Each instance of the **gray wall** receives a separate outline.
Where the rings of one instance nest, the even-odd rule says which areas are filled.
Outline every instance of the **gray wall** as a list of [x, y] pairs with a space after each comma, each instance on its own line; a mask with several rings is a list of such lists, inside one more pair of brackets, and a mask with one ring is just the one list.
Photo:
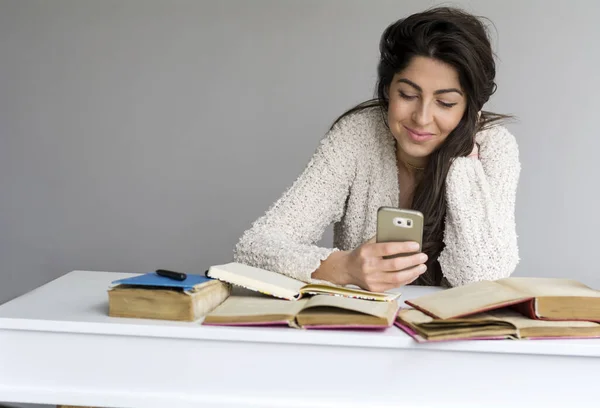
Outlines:
[[[388, 22], [436, 2], [410, 1], [65, 1], [1, 0], [0, 9], [0, 303], [75, 269], [145, 272], [161, 266], [195, 273], [214, 263], [229, 262], [237, 237], [295, 180], [336, 114], [373, 94], [378, 38]], [[493, 20], [500, 37], [494, 40], [498, 55], [498, 91], [488, 108], [517, 115], [519, 120], [509, 126], [520, 142], [523, 171], [518, 193], [517, 218], [522, 258], [517, 274], [534, 276], [572, 276], [600, 288], [600, 277], [596, 265], [599, 196], [597, 152], [600, 146], [596, 121], [600, 106], [599, 50], [593, 39], [600, 38], [600, 2], [498, 1], [452, 2]]]

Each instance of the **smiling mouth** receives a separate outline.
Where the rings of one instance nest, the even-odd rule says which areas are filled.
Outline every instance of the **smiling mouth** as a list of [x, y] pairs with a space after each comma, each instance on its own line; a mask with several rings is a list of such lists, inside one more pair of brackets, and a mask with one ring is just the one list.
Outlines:
[[413, 134], [417, 135], [418, 136], [433, 136], [433, 133], [425, 132], [419, 132], [415, 130], [408, 127], [404, 126], [406, 130], [407, 130]]
[[411, 139], [416, 142], [423, 142], [429, 140], [434, 137], [434, 133], [424, 132], [419, 132], [403, 125]]

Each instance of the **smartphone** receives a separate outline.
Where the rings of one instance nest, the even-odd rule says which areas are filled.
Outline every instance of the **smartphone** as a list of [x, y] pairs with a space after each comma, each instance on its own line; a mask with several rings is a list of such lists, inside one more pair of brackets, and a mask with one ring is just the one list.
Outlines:
[[[390, 207], [380, 207], [377, 213], [377, 225], [376, 242], [403, 242], [410, 241], [419, 243], [419, 247], [422, 248], [423, 234], [424, 216], [420, 211]], [[389, 258], [399, 256], [408, 256], [422, 251], [420, 250], [415, 252], [399, 254], [386, 257]]]

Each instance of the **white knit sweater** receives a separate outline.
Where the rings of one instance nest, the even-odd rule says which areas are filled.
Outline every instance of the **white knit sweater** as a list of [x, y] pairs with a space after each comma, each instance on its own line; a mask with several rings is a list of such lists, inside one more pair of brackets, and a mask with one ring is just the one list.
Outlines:
[[[243, 234], [234, 251], [234, 259], [239, 262], [282, 273], [306, 282], [313, 282], [311, 275], [334, 250], [351, 250], [375, 236], [377, 209], [382, 206], [398, 207], [399, 189], [394, 137], [384, 123], [379, 109], [370, 109], [345, 117], [330, 130], [321, 142], [306, 168], [289, 189]], [[446, 182], [447, 212], [444, 239], [445, 247], [439, 257], [442, 273], [451, 286], [457, 286], [480, 280], [494, 280], [511, 275], [519, 261], [515, 220], [515, 199], [520, 170], [518, 147], [514, 137], [501, 125], [477, 133], [476, 140], [479, 145], [479, 160], [465, 157], [456, 158], [451, 165]], [[334, 223], [334, 249], [315, 246], [330, 223]]]

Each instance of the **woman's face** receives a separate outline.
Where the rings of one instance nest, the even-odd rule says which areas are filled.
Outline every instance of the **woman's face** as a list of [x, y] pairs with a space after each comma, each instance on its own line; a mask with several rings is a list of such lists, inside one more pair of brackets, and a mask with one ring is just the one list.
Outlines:
[[457, 127], [466, 109], [466, 96], [460, 85], [457, 71], [451, 66], [441, 61], [426, 57], [417, 56], [413, 58], [408, 66], [402, 71], [394, 75], [389, 88], [389, 99], [388, 118], [389, 128], [397, 141], [402, 155], [414, 164], [419, 164], [424, 162], [428, 156], [440, 146], [451, 132]]

